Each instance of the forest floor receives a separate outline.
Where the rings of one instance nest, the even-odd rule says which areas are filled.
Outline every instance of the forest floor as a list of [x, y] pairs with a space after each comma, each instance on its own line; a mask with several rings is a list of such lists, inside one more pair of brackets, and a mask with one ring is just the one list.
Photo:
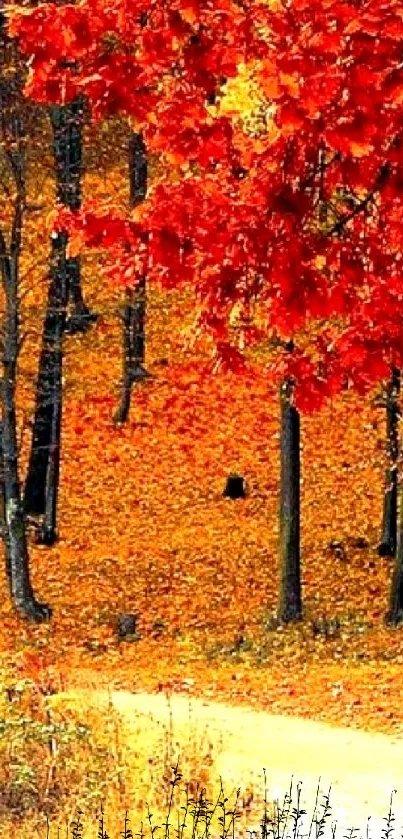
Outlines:
[[[110, 419], [119, 394], [121, 334], [117, 311], [122, 294], [99, 276], [100, 254], [83, 257], [84, 297], [101, 316], [87, 335], [65, 338], [63, 443], [58, 543], [51, 549], [30, 545], [32, 579], [36, 595], [55, 609], [51, 624], [34, 626], [18, 619], [10, 602], [4, 569], [0, 591], [0, 658], [5, 680], [26, 676], [54, 690], [102, 688], [140, 692], [178, 691], [243, 707], [389, 734], [403, 733], [401, 682], [403, 631], [382, 625], [388, 603], [392, 561], [377, 555], [383, 502], [385, 421], [384, 410], [350, 393], [336, 399], [318, 414], [302, 418], [302, 575], [304, 620], [297, 625], [271, 630], [267, 619], [276, 609], [278, 594], [279, 405], [277, 392], [265, 381], [263, 358], [257, 356], [253, 374], [247, 379], [233, 376], [199, 377], [190, 346], [184, 349], [183, 338], [192, 335], [193, 310], [189, 294], [149, 290], [146, 365], [153, 377], [135, 388], [128, 424], [116, 429]], [[27, 463], [35, 381], [47, 284], [48, 234], [45, 224], [49, 186], [44, 178], [45, 210], [27, 223], [23, 323], [30, 330], [21, 355], [18, 401], [23, 475]], [[113, 188], [127, 201], [123, 167], [101, 175], [88, 170], [84, 189], [107, 196]], [[116, 633], [116, 618], [120, 611], [137, 612], [140, 637], [134, 642], [120, 642]], [[226, 478], [233, 470], [245, 476], [248, 496], [235, 502], [221, 497]], [[322, 617], [340, 619], [340, 631], [331, 639], [314, 633], [313, 621]]]

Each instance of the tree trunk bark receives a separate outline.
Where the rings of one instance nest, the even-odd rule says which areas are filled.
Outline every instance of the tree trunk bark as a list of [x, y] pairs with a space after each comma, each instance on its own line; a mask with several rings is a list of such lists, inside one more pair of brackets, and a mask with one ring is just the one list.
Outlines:
[[300, 574], [300, 419], [298, 411], [292, 403], [292, 386], [287, 382], [282, 385], [280, 393], [281, 413], [281, 461], [280, 514], [280, 585], [278, 615], [279, 620], [286, 623], [302, 619], [301, 585]]
[[65, 258], [66, 244], [62, 235], [54, 240], [55, 277], [52, 340], [50, 347], [50, 395], [52, 412], [45, 485], [44, 506], [44, 517], [40, 537], [41, 544], [53, 545], [57, 538], [57, 508], [59, 485], [61, 442], [62, 402], [62, 393], [63, 335], [65, 324], [70, 275], [68, 269], [68, 262]]
[[399, 409], [397, 402], [400, 390], [400, 370], [392, 367], [392, 374], [388, 385], [386, 399], [386, 450], [388, 462], [385, 478], [385, 491], [383, 513], [382, 536], [381, 541], [378, 547], [379, 556], [395, 556], [397, 541], [397, 508], [398, 486], [398, 460], [399, 448], [398, 433]]
[[122, 364], [122, 379], [120, 401], [114, 416], [115, 423], [124, 423], [127, 419], [129, 413], [133, 383], [150, 377], [143, 365], [145, 353], [145, 337], [144, 333], [145, 307], [144, 303], [145, 291], [145, 278], [142, 279], [135, 291], [129, 289], [125, 292], [126, 296], [126, 302], [121, 311], [121, 315], [123, 327], [122, 332], [123, 357]]
[[[126, 300], [121, 312], [122, 324], [122, 377], [120, 401], [113, 420], [117, 423], [126, 423], [130, 408], [132, 386], [134, 382], [143, 380], [151, 375], [144, 369], [145, 351], [146, 284], [144, 276], [135, 290], [130, 289], [126, 290]], [[130, 139], [129, 148], [130, 206], [134, 207], [145, 199], [147, 188], [147, 155], [145, 145], [141, 134], [133, 133]]]
[[391, 583], [389, 602], [389, 608], [385, 615], [384, 622], [388, 625], [392, 625], [396, 626], [403, 623], [403, 485], [400, 483], [399, 494], [399, 524], [397, 536], [397, 544]]
[[11, 587], [11, 576], [10, 559], [6, 525], [5, 516], [5, 494], [4, 471], [4, 461], [3, 438], [3, 422], [1, 419], [0, 426], [0, 515], [1, 537], [4, 546], [5, 556], [6, 573], [9, 585]]
[[40, 603], [35, 599], [30, 579], [24, 513], [20, 490], [16, 425], [15, 396], [15, 388], [17, 361], [19, 346], [18, 304], [17, 300], [18, 286], [18, 265], [16, 259], [7, 256], [3, 261], [3, 271], [6, 294], [6, 311], [4, 337], [3, 368], [3, 378], [1, 383], [3, 418], [3, 432], [2, 436], [4, 488], [6, 565], [11, 596], [19, 613], [38, 622], [50, 619], [52, 611], [48, 605]]
[[4, 158], [7, 162], [15, 185], [15, 195], [9, 245], [8, 247], [4, 230], [0, 226], [0, 273], [5, 299], [5, 309], [1, 340], [1, 357], [2, 375], [0, 381], [0, 393], [2, 413], [1, 426], [1, 450], [0, 454], [2, 478], [1, 496], [4, 516], [3, 531], [7, 575], [11, 596], [17, 611], [22, 615], [38, 622], [51, 619], [51, 608], [35, 599], [30, 579], [24, 512], [21, 496], [19, 475], [15, 395], [18, 357], [21, 345], [19, 319], [19, 269], [22, 239], [23, 216], [26, 204], [25, 173], [25, 152], [27, 107], [22, 94], [23, 76], [22, 66], [18, 56], [16, 42], [0, 31], [0, 134], [0, 147], [5, 151]]
[[38, 540], [43, 544], [52, 545], [57, 538], [56, 517], [60, 461], [60, 447], [62, 400], [62, 364], [63, 360], [62, 343], [66, 314], [70, 273], [65, 254], [67, 238], [65, 234], [60, 234], [52, 240], [51, 277], [49, 286], [47, 310], [44, 325], [42, 347], [37, 382], [36, 405], [31, 450], [24, 497], [25, 512], [34, 516], [43, 516], [42, 525], [38, 532]]
[[[82, 138], [83, 109], [84, 105], [82, 98], [78, 98], [75, 102], [65, 106], [53, 106], [50, 110], [50, 116], [53, 130], [54, 144], [54, 153], [57, 184], [57, 197], [61, 203], [73, 210], [78, 210], [81, 205]], [[69, 297], [72, 305], [71, 312], [66, 320], [66, 329], [70, 334], [87, 331], [90, 326], [97, 318], [96, 314], [90, 312], [83, 299], [81, 279], [80, 262], [79, 258], [69, 259]]]
[[[77, 257], [66, 259], [67, 235], [63, 234], [52, 239], [51, 274], [36, 389], [36, 405], [30, 458], [25, 486], [24, 503], [26, 514], [36, 517], [42, 516], [43, 520], [36, 533], [39, 543], [50, 545], [56, 541], [56, 517], [59, 475], [61, 416], [62, 342], [60, 331], [66, 329], [67, 317], [66, 308], [70, 297], [73, 301], [73, 311], [69, 319], [69, 332], [85, 331], [96, 316], [90, 313], [83, 300], [80, 279], [80, 262]], [[54, 148], [57, 182], [57, 194], [59, 201], [74, 210], [78, 210], [81, 205], [81, 160], [82, 156], [81, 133], [83, 103], [81, 99], [67, 106], [55, 106], [51, 108], [51, 120], [53, 128]]]

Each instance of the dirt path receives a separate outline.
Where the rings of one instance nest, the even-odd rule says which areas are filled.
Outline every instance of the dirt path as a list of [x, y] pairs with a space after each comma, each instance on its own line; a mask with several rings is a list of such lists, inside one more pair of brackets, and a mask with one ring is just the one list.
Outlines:
[[[238, 835], [245, 835], [245, 829], [259, 831], [264, 791], [263, 766], [266, 770], [268, 800], [279, 799], [281, 804], [294, 775], [292, 807], [296, 805], [296, 784], [301, 781], [301, 805], [307, 812], [300, 830], [307, 835], [314, 807], [319, 775], [321, 779], [317, 813], [322, 814], [323, 793], [327, 793], [331, 783], [330, 804], [332, 808], [324, 836], [331, 836], [331, 823], [337, 819], [337, 837], [342, 837], [350, 827], [355, 827], [365, 836], [367, 816], [371, 815], [369, 835], [374, 839], [380, 839], [392, 789], [398, 790], [393, 800], [395, 836], [399, 836], [403, 818], [403, 737], [336, 727], [300, 718], [272, 715], [265, 712], [245, 709], [176, 694], [135, 694], [128, 691], [97, 691], [73, 690], [50, 698], [54, 708], [73, 707], [79, 709], [104, 708], [107, 715], [108, 704], [120, 717], [119, 730], [127, 750], [127, 759], [138, 784], [142, 783], [145, 795], [150, 788], [151, 771], [162, 774], [167, 744], [170, 743], [170, 765], [181, 755], [180, 766], [183, 772], [182, 788], [187, 776], [183, 768], [188, 760], [197, 766], [196, 773], [206, 787], [209, 800], [216, 802], [221, 775], [225, 794], [229, 799], [228, 808], [235, 802], [234, 790], [241, 786], [241, 794], [252, 788], [255, 796], [248, 814], [239, 821]], [[152, 756], [152, 765], [147, 761]]]

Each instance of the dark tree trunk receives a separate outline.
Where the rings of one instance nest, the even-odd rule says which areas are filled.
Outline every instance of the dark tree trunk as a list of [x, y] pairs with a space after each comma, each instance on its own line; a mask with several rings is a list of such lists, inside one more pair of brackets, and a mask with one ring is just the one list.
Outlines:
[[397, 541], [397, 508], [398, 486], [398, 458], [399, 450], [398, 429], [399, 413], [398, 399], [400, 388], [400, 370], [394, 367], [387, 389], [386, 400], [386, 450], [388, 462], [385, 478], [385, 491], [383, 513], [382, 536], [378, 549], [379, 556], [395, 556]]
[[[120, 401], [113, 419], [117, 423], [124, 423], [127, 419], [129, 413], [133, 383], [147, 378], [149, 374], [144, 367], [145, 353], [146, 282], [144, 276], [135, 290], [130, 289], [126, 291], [125, 303], [121, 310], [122, 326], [122, 379]], [[144, 200], [147, 190], [147, 157], [145, 145], [141, 134], [133, 133], [130, 139], [129, 150], [130, 202], [132, 208]]]
[[130, 408], [132, 386], [134, 382], [143, 380], [149, 376], [143, 365], [145, 350], [144, 324], [145, 312], [144, 300], [145, 292], [145, 277], [141, 282], [134, 293], [131, 289], [126, 291], [126, 301], [121, 311], [122, 325], [122, 342], [123, 346], [122, 379], [120, 401], [114, 416], [115, 423], [124, 423], [127, 419]]
[[34, 596], [30, 579], [24, 513], [20, 490], [18, 467], [18, 453], [16, 428], [15, 389], [17, 362], [19, 346], [18, 295], [18, 264], [16, 259], [12, 257], [3, 257], [2, 271], [6, 293], [6, 310], [4, 334], [3, 363], [3, 378], [1, 383], [2, 407], [3, 412], [2, 429], [5, 523], [5, 536], [6, 566], [11, 596], [19, 613], [38, 622], [51, 619], [51, 608], [37, 601]]
[[130, 186], [129, 198], [130, 206], [134, 207], [141, 203], [145, 199], [147, 191], [147, 179], [148, 175], [147, 158], [147, 154], [145, 144], [141, 134], [133, 132], [130, 138], [129, 145], [129, 188]]
[[69, 265], [70, 260], [66, 260], [66, 234], [60, 234], [52, 240], [51, 274], [37, 382], [35, 415], [29, 465], [25, 488], [25, 512], [34, 516], [43, 516], [42, 526], [39, 530], [38, 537], [40, 542], [48, 545], [53, 544], [56, 539], [56, 517], [59, 475], [62, 398], [62, 341], [66, 315], [66, 305], [68, 297], [68, 285], [70, 276]]
[[55, 284], [53, 343], [50, 349], [52, 353], [50, 364], [51, 377], [50, 382], [50, 395], [52, 407], [52, 416], [45, 487], [45, 494], [44, 515], [41, 533], [41, 543], [51, 546], [57, 539], [57, 508], [59, 485], [61, 442], [62, 405], [62, 377], [63, 349], [62, 345], [66, 316], [66, 308], [68, 293], [68, 274], [65, 257], [65, 243], [60, 235], [55, 243], [55, 273], [57, 278]]
[[399, 522], [397, 538], [397, 544], [392, 575], [389, 602], [389, 607], [384, 620], [386, 624], [397, 626], [403, 622], [403, 485], [400, 483], [399, 494]]
[[[57, 197], [61, 203], [73, 210], [78, 210], [81, 205], [82, 140], [82, 131], [84, 103], [82, 97], [67, 106], [53, 106], [50, 110], [50, 116], [53, 130], [54, 144], [54, 154], [57, 185]], [[69, 333], [85, 332], [97, 318], [96, 314], [90, 311], [83, 300], [79, 258], [69, 259], [69, 297], [71, 304], [71, 311], [66, 321], [66, 328]]]
[[281, 408], [281, 467], [280, 508], [280, 583], [278, 619], [285, 623], [302, 619], [300, 567], [300, 420], [298, 411], [292, 403], [292, 388], [290, 384], [284, 383], [281, 388], [280, 396]]
[[[85, 331], [95, 316], [91, 314], [83, 301], [80, 278], [80, 263], [77, 257], [66, 259], [67, 235], [63, 234], [52, 239], [51, 274], [36, 389], [35, 414], [30, 457], [25, 487], [24, 502], [26, 515], [44, 517], [36, 535], [41, 543], [51, 545], [56, 539], [56, 519], [59, 473], [61, 418], [61, 391], [62, 341], [60, 329], [65, 330], [67, 319], [66, 310], [69, 298], [73, 300], [73, 311], [69, 321], [69, 332]], [[83, 102], [78, 100], [67, 106], [53, 106], [51, 110], [57, 183], [57, 194], [59, 201], [74, 210], [78, 210], [81, 204], [81, 164], [82, 150], [81, 137]]]
[[7, 162], [15, 187], [15, 194], [9, 244], [8, 248], [4, 231], [0, 227], [0, 273], [5, 299], [5, 310], [1, 338], [1, 358], [2, 374], [0, 382], [0, 391], [2, 412], [0, 461], [2, 482], [1, 495], [4, 519], [2, 527], [6, 561], [6, 570], [11, 596], [17, 611], [22, 615], [38, 622], [51, 619], [51, 608], [35, 599], [30, 579], [24, 512], [20, 489], [15, 398], [18, 356], [21, 344], [19, 320], [19, 270], [21, 250], [23, 216], [26, 202], [25, 179], [25, 120], [27, 116], [26, 104], [22, 94], [23, 71], [15, 43], [0, 31], [0, 113], [1, 147], [5, 150], [4, 158]]
[[4, 471], [3, 431], [3, 420], [0, 423], [0, 517], [1, 537], [5, 551], [5, 560], [7, 577], [10, 587], [11, 585], [11, 575], [10, 560], [9, 547], [7, 539], [7, 532], [5, 518], [5, 494]]

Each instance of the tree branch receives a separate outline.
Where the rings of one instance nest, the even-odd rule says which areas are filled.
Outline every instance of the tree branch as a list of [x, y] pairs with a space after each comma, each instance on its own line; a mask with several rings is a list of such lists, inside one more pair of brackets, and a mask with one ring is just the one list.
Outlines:
[[346, 224], [365, 209], [374, 197], [376, 192], [380, 191], [385, 184], [390, 174], [390, 166], [389, 162], [385, 162], [382, 166], [376, 180], [373, 188], [364, 199], [361, 200], [351, 212], [346, 214], [337, 222], [333, 226], [328, 232], [327, 235], [337, 234], [341, 233]]

